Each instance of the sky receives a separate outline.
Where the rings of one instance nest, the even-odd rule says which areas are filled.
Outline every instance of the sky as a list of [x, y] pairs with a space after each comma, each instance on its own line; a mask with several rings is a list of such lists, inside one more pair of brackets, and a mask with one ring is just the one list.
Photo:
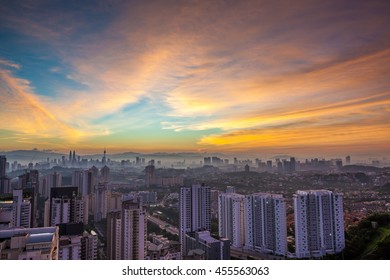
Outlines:
[[107, 150], [112, 152], [129, 151], [150, 152], [159, 151], [174, 152], [178, 151], [310, 155], [364, 155], [376, 157], [390, 156], [390, 1], [334, 1], [239, 1], [87, 1], [22, 1], [1, 1], [0, 10], [0, 150], [30, 149], [34, 148], [61, 151], [77, 149], [80, 153]]

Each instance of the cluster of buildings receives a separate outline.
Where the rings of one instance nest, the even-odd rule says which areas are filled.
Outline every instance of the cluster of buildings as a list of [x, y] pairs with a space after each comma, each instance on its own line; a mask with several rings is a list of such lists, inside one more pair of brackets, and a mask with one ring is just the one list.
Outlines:
[[[148, 216], [145, 205], [157, 203], [157, 192], [142, 191], [123, 195], [109, 188], [110, 169], [106, 166], [99, 168], [94, 166], [88, 169], [72, 171], [72, 185], [62, 186], [62, 175], [56, 172], [40, 177], [38, 170], [28, 170], [18, 178], [17, 186], [13, 189], [3, 183], [0, 195], [0, 259], [57, 259], [61, 260], [78, 259], [98, 259], [99, 240], [97, 233], [92, 230], [87, 231], [85, 226], [91, 221], [107, 223], [107, 231], [105, 235], [106, 259], [157, 259], [161, 260], [176, 259], [231, 259], [231, 251], [239, 249], [296, 258], [320, 258], [326, 255], [341, 252], [345, 247], [344, 234], [343, 195], [326, 190], [298, 191], [294, 195], [295, 241], [295, 254], [289, 253], [287, 246], [286, 200], [281, 194], [257, 193], [244, 195], [236, 193], [234, 187], [227, 187], [225, 194], [213, 191], [206, 185], [195, 184], [190, 187], [181, 187], [179, 195], [180, 224], [179, 229], [179, 243], [154, 234], [147, 239], [147, 226]], [[218, 236], [211, 234], [211, 220], [212, 196], [218, 196]], [[5, 157], [0, 157], [0, 179], [5, 182]], [[37, 209], [37, 194], [45, 199], [44, 210]], [[154, 173], [153, 165], [149, 165], [146, 171]], [[70, 154], [72, 160], [74, 154]]]
[[233, 187], [228, 187], [226, 193], [219, 194], [218, 203], [218, 239], [210, 235], [211, 223], [211, 211], [210, 202], [211, 192], [210, 187], [202, 185], [194, 185], [190, 187], [185, 187], [180, 189], [180, 234], [181, 252], [183, 258], [211, 259], [230, 259], [230, 249], [244, 249], [288, 257], [301, 258], [319, 258], [329, 254], [339, 253], [345, 248], [342, 195], [325, 190], [299, 191], [294, 195], [295, 231], [295, 254], [289, 253], [287, 243], [286, 200], [282, 195], [265, 193], [258, 193], [247, 195], [243, 195], [236, 193]]
[[157, 176], [155, 173], [155, 166], [152, 164], [145, 167], [145, 183], [147, 187], [149, 187], [153, 185], [161, 187], [175, 186], [179, 186], [183, 185], [184, 179], [182, 176], [169, 176], [171, 177], [163, 176]]
[[340, 253], [345, 248], [343, 209], [343, 198], [341, 194], [325, 190], [299, 191], [293, 196], [295, 221], [295, 254], [288, 253], [287, 242], [286, 203], [285, 198], [280, 194], [258, 193], [247, 195], [236, 194], [231, 188], [227, 192], [219, 195], [219, 236], [228, 238], [234, 248], [243, 248], [264, 253], [271, 253], [277, 255], [299, 258], [319, 258], [329, 254]]

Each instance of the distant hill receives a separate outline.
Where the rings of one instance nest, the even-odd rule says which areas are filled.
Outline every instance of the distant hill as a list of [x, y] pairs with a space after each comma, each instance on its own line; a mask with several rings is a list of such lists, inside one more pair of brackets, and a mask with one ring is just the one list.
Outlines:
[[346, 172], [379, 172], [387, 170], [390, 170], [390, 168], [386, 167], [387, 168], [381, 168], [372, 166], [356, 165], [347, 165], [342, 167], [341, 171]]
[[17, 161], [19, 162], [30, 163], [28, 162], [46, 161], [48, 157], [49, 158], [51, 159], [58, 158], [56, 159], [61, 158], [64, 154], [51, 151], [52, 150], [38, 150], [35, 149], [31, 150], [18, 150], [6, 152], [0, 152], [1, 155], [6, 155], [8, 163], [9, 162]]
[[[149, 153], [125, 152], [121, 153], [112, 154], [108, 153], [107, 157], [114, 160], [131, 159], [138, 157], [150, 159], [152, 158], [159, 159], [183, 160], [186, 159], [202, 159], [206, 156], [216, 156], [226, 158], [227, 156], [223, 154], [219, 153], [212, 154], [196, 153], [189, 152], [169, 153], [165, 152]], [[42, 161], [46, 161], [48, 158], [52, 159], [56, 158], [58, 159], [65, 155], [68, 158], [68, 154], [59, 153], [54, 151], [48, 150], [40, 150], [34, 149], [32, 150], [19, 150], [4, 152], [0, 151], [0, 155], [6, 155], [8, 162], [18, 161], [19, 162], [25, 163]], [[98, 154], [82, 155], [81, 158], [94, 159], [102, 159], [103, 153]], [[76, 155], [78, 155], [77, 150], [76, 151]]]

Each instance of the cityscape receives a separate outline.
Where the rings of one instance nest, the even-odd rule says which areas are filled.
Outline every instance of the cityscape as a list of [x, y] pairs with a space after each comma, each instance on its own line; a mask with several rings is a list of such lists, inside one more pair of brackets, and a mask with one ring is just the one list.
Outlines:
[[0, 260], [390, 260], [390, 1], [370, 1], [306, 1], [264, 0], [158, 1], [82, 1], [16, 0], [0, 4]]
[[[0, 251], [2, 259], [92, 260], [100, 259], [117, 260], [137, 259], [148, 260], [170, 260], [193, 259], [197, 260], [262, 259], [388, 259], [388, 249], [390, 214], [390, 166], [378, 167], [376, 160], [370, 164], [354, 164], [352, 157], [348, 155], [343, 159], [313, 159], [277, 158], [272, 160], [228, 158], [213, 156], [202, 157], [198, 163], [176, 158], [176, 168], [173, 160], [154, 159], [147, 155], [140, 155], [127, 160], [112, 160], [105, 149], [98, 160], [88, 159], [71, 150], [68, 155], [25, 164], [14, 161], [9, 162], [6, 155], [0, 156]], [[372, 240], [359, 240], [357, 234], [372, 230]], [[39, 157], [48, 153], [38, 150], [24, 152], [29, 155], [32, 151]], [[359, 251], [356, 245], [363, 246]]]

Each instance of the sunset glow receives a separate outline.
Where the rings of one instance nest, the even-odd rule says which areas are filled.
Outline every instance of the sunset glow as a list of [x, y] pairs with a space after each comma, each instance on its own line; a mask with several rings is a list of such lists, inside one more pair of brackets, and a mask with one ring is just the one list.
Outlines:
[[197, 151], [289, 153], [304, 155], [320, 150], [324, 154], [390, 156], [390, 1], [301, 1], [295, 6], [288, 1], [102, 1], [97, 3], [78, 1], [71, 3], [55, 1], [8, 1], [0, 6], [0, 150], [40, 148], [67, 151], [76, 147], [80, 152], [99, 151], [104, 147], [112, 151]]

